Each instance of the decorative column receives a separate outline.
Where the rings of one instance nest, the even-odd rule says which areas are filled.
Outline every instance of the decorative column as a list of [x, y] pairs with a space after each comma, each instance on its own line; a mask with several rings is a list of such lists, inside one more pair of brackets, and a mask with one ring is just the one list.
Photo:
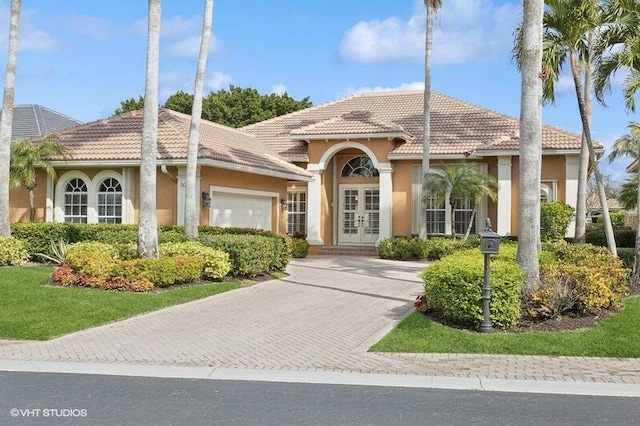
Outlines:
[[45, 222], [54, 222], [54, 186], [55, 186], [53, 177], [47, 175], [46, 190], [45, 213]]
[[498, 186], [499, 184], [497, 203], [497, 233], [503, 236], [511, 234], [512, 206], [512, 189], [511, 191], [512, 179], [511, 172], [512, 160], [512, 156], [506, 156], [504, 157], [498, 157]]
[[186, 195], [186, 167], [178, 167], [177, 184], [177, 200], [176, 204], [177, 208], [177, 225], [184, 226], [185, 217]]
[[[579, 176], [579, 165], [580, 159], [579, 155], [565, 155], [566, 162], [565, 165], [565, 203], [574, 208], [574, 210], [577, 206], [578, 178]], [[573, 237], [575, 234], [575, 218], [574, 218], [567, 229], [566, 237]], [[582, 218], [582, 220], [586, 220], [586, 218]], [[555, 199], [558, 199], [557, 195]]]
[[124, 167], [122, 170], [122, 191], [123, 189], [122, 198], [122, 223], [127, 224], [131, 224], [135, 223], [133, 199], [134, 199], [135, 187], [135, 179], [134, 177], [135, 169], [131, 167]]
[[378, 242], [381, 240], [392, 236], [392, 222], [393, 200], [393, 187], [392, 178], [393, 166], [389, 163], [383, 163], [378, 166], [379, 176], [379, 212], [380, 216], [379, 231], [379, 237]]
[[324, 241], [321, 237], [321, 203], [322, 199], [321, 192], [321, 179], [323, 170], [321, 168], [319, 164], [309, 164], [306, 170], [312, 174], [312, 181], [308, 182], [307, 205], [307, 240], [310, 245], [324, 245]]

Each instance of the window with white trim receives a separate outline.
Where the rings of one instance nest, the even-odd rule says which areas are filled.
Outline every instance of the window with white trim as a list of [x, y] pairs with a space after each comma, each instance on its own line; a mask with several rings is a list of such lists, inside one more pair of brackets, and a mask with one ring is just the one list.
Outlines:
[[556, 197], [557, 189], [556, 191], [557, 181], [542, 181], [540, 187], [540, 197], [541, 201], [556, 201]]
[[426, 205], [427, 234], [444, 234], [446, 231], [446, 207], [445, 198], [440, 196], [437, 194], [427, 194], [424, 201]]
[[[465, 197], [464, 199], [459, 199], [456, 203], [454, 209], [454, 230], [455, 234], [465, 234], [469, 225], [475, 209], [475, 203], [473, 199], [469, 197]], [[471, 227], [470, 234], [475, 234], [475, 220]]]
[[87, 223], [88, 197], [88, 189], [87, 184], [82, 178], [73, 178], [65, 185], [64, 200], [64, 223]]
[[341, 177], [378, 177], [380, 172], [375, 168], [371, 159], [367, 156], [359, 156], [349, 161], [343, 168], [341, 172]]
[[122, 223], [122, 188], [120, 182], [114, 178], [107, 178], [100, 183], [98, 188], [97, 199], [98, 221], [100, 223]]
[[306, 235], [306, 219], [307, 199], [307, 195], [305, 191], [289, 191], [287, 194], [287, 234], [292, 235], [299, 234]]

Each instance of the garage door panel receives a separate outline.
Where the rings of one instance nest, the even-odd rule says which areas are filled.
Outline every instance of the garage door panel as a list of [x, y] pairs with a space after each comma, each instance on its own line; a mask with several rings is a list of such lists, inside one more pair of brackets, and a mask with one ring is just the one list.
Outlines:
[[255, 228], [268, 230], [272, 230], [272, 198], [260, 196], [240, 195], [225, 193], [214, 192], [212, 196], [211, 214], [212, 216], [211, 226], [228, 227]]

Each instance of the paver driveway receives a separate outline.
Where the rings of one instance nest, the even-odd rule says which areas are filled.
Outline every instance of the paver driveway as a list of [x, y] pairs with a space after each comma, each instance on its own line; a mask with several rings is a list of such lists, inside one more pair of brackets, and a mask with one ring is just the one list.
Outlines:
[[425, 263], [399, 262], [353, 257], [314, 257], [293, 261], [288, 267], [289, 277], [261, 283], [252, 287], [230, 292], [107, 325], [79, 332], [46, 342], [13, 343], [0, 345], [0, 359], [51, 361], [119, 362], [180, 365], [202, 365], [226, 367], [295, 369], [324, 368], [353, 368], [356, 360], [378, 336], [412, 309], [415, 297], [422, 289], [417, 273], [425, 267]]

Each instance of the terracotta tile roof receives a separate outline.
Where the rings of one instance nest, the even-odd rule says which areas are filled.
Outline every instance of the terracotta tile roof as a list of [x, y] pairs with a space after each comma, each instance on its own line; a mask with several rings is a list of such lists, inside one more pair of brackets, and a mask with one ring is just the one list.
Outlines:
[[[365, 117], [379, 123], [384, 123], [387, 128], [401, 129], [407, 134], [406, 143], [400, 145], [391, 153], [401, 155], [421, 155], [423, 132], [423, 91], [418, 91], [368, 93], [356, 95], [244, 127], [245, 131], [252, 134], [287, 158], [298, 158], [306, 156], [307, 144], [296, 135], [305, 135], [311, 131], [323, 133], [330, 128], [334, 134], [349, 134], [337, 128], [338, 124], [348, 124], [347, 129], [353, 131], [360, 128], [372, 130], [371, 123], [367, 124]], [[510, 150], [518, 148], [519, 123], [517, 119], [437, 93], [432, 93], [431, 108], [431, 154], [438, 155], [466, 154], [479, 150]], [[581, 143], [580, 136], [545, 125], [543, 132], [543, 150], [563, 149], [578, 150]], [[344, 116], [357, 111], [348, 121]], [[362, 124], [355, 124], [360, 116]]]
[[[142, 111], [133, 111], [66, 130], [55, 134], [60, 142], [74, 161], [98, 161], [139, 160], [143, 117]], [[200, 141], [199, 158], [220, 161], [233, 164], [306, 177], [311, 176], [308, 172], [290, 163], [270, 148], [251, 135], [239, 130], [202, 120], [200, 127]], [[167, 109], [160, 108], [158, 119], [158, 160], [186, 160], [187, 152], [187, 143], [190, 125], [190, 116]]]
[[405, 133], [401, 125], [394, 123], [387, 122], [378, 118], [369, 111], [353, 111], [314, 124], [295, 129], [291, 131], [291, 136], [328, 135], [369, 135], [399, 133]]

